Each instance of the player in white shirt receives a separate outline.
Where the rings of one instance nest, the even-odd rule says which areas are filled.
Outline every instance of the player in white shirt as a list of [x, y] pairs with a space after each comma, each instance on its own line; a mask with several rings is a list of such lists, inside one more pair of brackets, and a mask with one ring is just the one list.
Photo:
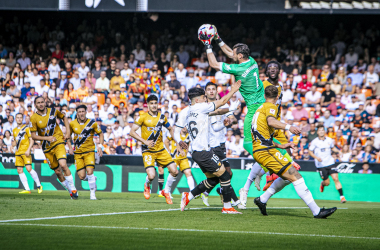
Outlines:
[[[201, 88], [191, 88], [189, 91], [189, 97], [191, 103], [185, 123], [191, 140], [190, 149], [193, 159], [199, 166], [207, 178], [198, 185], [189, 193], [186, 192], [182, 193], [181, 206], [181, 211], [184, 211], [190, 200], [204, 192], [216, 186], [220, 182], [222, 188], [223, 202], [223, 208], [222, 213], [229, 214], [241, 214], [233, 208], [231, 202], [233, 190], [231, 184], [231, 177], [229, 173], [225, 168], [218, 157], [214, 152], [210, 144], [210, 134], [212, 133], [210, 130], [209, 115], [216, 115], [220, 113], [213, 111], [227, 103], [234, 93], [238, 91], [241, 85], [241, 81], [237, 81], [232, 85], [231, 90], [228, 94], [219, 100], [212, 102], [206, 103], [205, 91]], [[179, 144], [182, 148], [187, 148], [184, 142], [180, 141]]]
[[82, 60], [80, 64], [80, 67], [78, 67], [79, 79], [85, 79], [87, 75], [87, 74], [90, 70], [88, 66], [86, 66], [86, 61], [84, 60]]
[[309, 152], [310, 156], [314, 158], [316, 167], [323, 181], [321, 182], [320, 191], [322, 192], [324, 191], [324, 187], [330, 184], [329, 176], [331, 175], [334, 181], [336, 189], [339, 191], [341, 203], [345, 203], [347, 201], [343, 195], [342, 185], [341, 184], [338, 177], [338, 173], [335, 167], [335, 161], [331, 154], [331, 151], [338, 152], [340, 151], [335, 148], [334, 141], [330, 138], [325, 135], [326, 134], [324, 126], [318, 126], [317, 131], [318, 137], [314, 139], [311, 143], [309, 147]]
[[120, 74], [123, 78], [125, 81], [126, 82], [128, 81], [131, 74], [133, 74], [133, 70], [129, 68], [129, 66], [128, 62], [125, 62], [124, 64], [124, 68], [125, 69], [121, 70]]

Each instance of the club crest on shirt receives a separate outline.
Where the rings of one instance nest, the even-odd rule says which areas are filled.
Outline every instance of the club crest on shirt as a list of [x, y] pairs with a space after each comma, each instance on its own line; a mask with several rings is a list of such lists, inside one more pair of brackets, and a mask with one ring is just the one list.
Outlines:
[[226, 64], [226, 70], [230, 71], [231, 69], [230, 65]]
[[275, 111], [276, 112], [274, 109], [270, 109], [270, 111], [269, 112], [274, 115], [275, 115]]

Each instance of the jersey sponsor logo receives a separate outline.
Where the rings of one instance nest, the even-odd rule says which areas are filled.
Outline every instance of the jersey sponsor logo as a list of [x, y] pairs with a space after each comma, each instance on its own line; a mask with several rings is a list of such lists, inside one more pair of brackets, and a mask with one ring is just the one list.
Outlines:
[[245, 71], [242, 75], [243, 79], [244, 78], [251, 72], [249, 71], [253, 71], [252, 70], [257, 68], [257, 64], [255, 64], [253, 65], [246, 70]]
[[269, 112], [274, 115], [275, 115], [275, 110], [274, 109], [270, 109], [270, 111]]
[[26, 131], [27, 126], [24, 126], [20, 131], [16, 138], [16, 150], [18, 150], [22, 140], [23, 140], [24, 137], [26, 133], [25, 129]]

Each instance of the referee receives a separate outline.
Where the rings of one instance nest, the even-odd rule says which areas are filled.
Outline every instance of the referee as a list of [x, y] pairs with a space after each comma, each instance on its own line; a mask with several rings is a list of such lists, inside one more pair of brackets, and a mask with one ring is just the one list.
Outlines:
[[318, 137], [314, 139], [311, 143], [309, 147], [309, 152], [310, 156], [314, 158], [316, 167], [323, 181], [321, 182], [320, 191], [322, 192], [324, 191], [324, 187], [330, 184], [329, 176], [331, 175], [332, 179], [334, 180], [335, 186], [339, 193], [340, 197], [341, 203], [345, 203], [347, 201], [343, 195], [342, 185], [341, 184], [338, 177], [338, 173], [335, 167], [335, 161], [331, 154], [331, 151], [338, 152], [340, 151], [334, 147], [334, 141], [330, 138], [325, 136], [325, 129], [323, 125], [319, 125], [317, 128]]

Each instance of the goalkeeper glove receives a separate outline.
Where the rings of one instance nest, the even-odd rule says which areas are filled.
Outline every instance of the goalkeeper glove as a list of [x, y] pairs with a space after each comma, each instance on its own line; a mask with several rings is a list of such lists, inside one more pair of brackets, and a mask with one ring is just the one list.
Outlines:
[[215, 25], [212, 25], [213, 29], [214, 27], [215, 33], [214, 39], [219, 45], [220, 46], [224, 45], [224, 43], [220, 37], [217, 31], [217, 29]]
[[208, 37], [205, 33], [201, 33], [199, 36], [199, 40], [206, 46], [206, 49], [212, 49], [212, 47], [211, 43], [214, 37]]

